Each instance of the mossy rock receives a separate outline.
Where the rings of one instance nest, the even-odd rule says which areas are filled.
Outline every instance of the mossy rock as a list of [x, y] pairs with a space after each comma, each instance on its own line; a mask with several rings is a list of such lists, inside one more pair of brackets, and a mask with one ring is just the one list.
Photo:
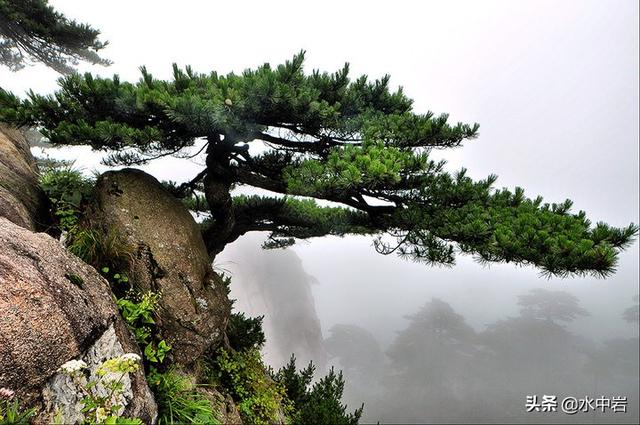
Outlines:
[[172, 361], [182, 365], [188, 365], [195, 361], [209, 348], [218, 346], [223, 340], [226, 327], [230, 314], [230, 303], [225, 285], [213, 269], [198, 225], [183, 204], [166, 190], [153, 176], [136, 169], [125, 169], [105, 173], [98, 178], [93, 196], [93, 203], [86, 215], [85, 222], [91, 227], [99, 226], [104, 234], [117, 232], [130, 255], [125, 257], [122, 272], [127, 275], [132, 286], [140, 292], [152, 291], [160, 293], [157, 325], [161, 336], [173, 347], [169, 354]]

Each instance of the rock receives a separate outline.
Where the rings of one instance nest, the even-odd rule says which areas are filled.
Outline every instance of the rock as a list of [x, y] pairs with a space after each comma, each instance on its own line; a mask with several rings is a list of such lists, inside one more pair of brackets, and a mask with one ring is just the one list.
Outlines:
[[21, 226], [33, 230], [39, 230], [44, 227], [46, 214], [46, 197], [38, 185], [38, 174], [35, 160], [31, 154], [27, 141], [19, 130], [0, 124], [0, 217], [4, 217]]
[[[84, 417], [81, 411], [83, 407], [82, 400], [84, 396], [70, 377], [60, 371], [47, 382], [42, 392], [46, 412], [59, 412], [64, 423], [82, 423]], [[113, 325], [111, 325], [85, 353], [80, 359], [88, 365], [89, 371], [89, 381], [101, 382], [96, 372], [99, 366], [106, 360], [118, 357], [128, 352], [124, 348]], [[126, 411], [125, 406], [129, 406], [136, 396], [135, 383], [128, 374], [121, 379], [122, 393], [117, 398], [117, 405], [122, 406], [117, 414], [132, 417], [145, 417], [146, 421], [154, 419], [139, 409]], [[140, 394], [146, 398], [138, 405], [145, 406], [155, 406], [155, 402], [150, 391], [144, 391]], [[100, 383], [92, 390], [101, 396], [107, 396], [110, 392]]]
[[[25, 405], [45, 407], [41, 410], [41, 420], [46, 421], [51, 418], [54, 401], [62, 399], [65, 389], [58, 386], [57, 369], [68, 360], [85, 358], [94, 363], [115, 353], [128, 352], [140, 353], [137, 345], [120, 317], [108, 283], [96, 270], [65, 250], [55, 239], [43, 233], [35, 233], [18, 226], [6, 219], [0, 217], [0, 316], [0, 387], [12, 389]], [[124, 415], [139, 417], [149, 424], [158, 413], [142, 370], [132, 375]]]
[[97, 181], [93, 197], [94, 202], [85, 217], [89, 227], [100, 226], [103, 232], [116, 231], [133, 255], [127, 256], [126, 275], [137, 290], [160, 292], [157, 322], [161, 335], [173, 348], [169, 353], [173, 361], [183, 365], [189, 365], [197, 359], [208, 349], [216, 346], [222, 342], [230, 312], [230, 305], [225, 285], [213, 269], [198, 225], [184, 205], [161, 186], [155, 178], [139, 170], [126, 169], [104, 173]]

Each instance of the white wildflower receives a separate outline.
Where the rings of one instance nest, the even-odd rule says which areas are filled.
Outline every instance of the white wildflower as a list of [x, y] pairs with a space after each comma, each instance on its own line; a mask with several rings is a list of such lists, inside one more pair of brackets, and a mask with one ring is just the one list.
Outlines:
[[65, 373], [71, 375], [76, 373], [88, 367], [88, 366], [84, 361], [80, 360], [70, 360], [62, 365], [57, 371]]
[[123, 355], [120, 357], [124, 360], [128, 360], [139, 361], [141, 360], [141, 358], [138, 354], [134, 353], [127, 353]]

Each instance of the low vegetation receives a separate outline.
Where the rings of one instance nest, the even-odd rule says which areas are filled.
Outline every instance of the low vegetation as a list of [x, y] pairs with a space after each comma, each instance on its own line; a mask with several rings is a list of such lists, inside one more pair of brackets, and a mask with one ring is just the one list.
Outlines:
[[16, 425], [29, 424], [31, 420], [36, 413], [36, 409], [24, 409], [18, 400], [13, 398], [13, 394], [10, 396], [3, 396], [3, 389], [8, 393], [10, 392], [4, 388], [0, 388], [0, 425]]
[[219, 350], [215, 358], [211, 361], [208, 373], [211, 384], [225, 388], [237, 404], [243, 421], [249, 424], [262, 424], [279, 423], [290, 411], [290, 404], [286, 397], [286, 391], [283, 385], [273, 380], [266, 372], [266, 368], [257, 349], [253, 348], [245, 351]]
[[163, 373], [152, 367], [147, 377], [148, 382], [154, 394], [158, 409], [158, 425], [179, 424], [220, 424], [210, 402], [198, 391], [196, 385], [186, 376], [182, 374], [177, 370], [172, 368]]
[[71, 380], [70, 385], [83, 395], [82, 402], [82, 411], [85, 417], [84, 424], [131, 425], [142, 425], [142, 421], [137, 418], [129, 418], [122, 415], [125, 407], [122, 403], [126, 400], [124, 396], [124, 380], [129, 374], [137, 371], [140, 366], [141, 357], [134, 353], [128, 353], [120, 356], [108, 359], [101, 363], [95, 370], [95, 378], [87, 378], [88, 365], [83, 360], [71, 360], [62, 365], [59, 370]]
[[42, 171], [40, 179], [40, 186], [48, 197], [51, 204], [51, 212], [54, 223], [51, 230], [54, 232], [64, 232], [72, 231], [77, 225], [82, 210], [88, 201], [93, 185], [93, 179], [84, 176], [80, 170], [74, 169], [69, 163], [62, 166], [52, 166]]

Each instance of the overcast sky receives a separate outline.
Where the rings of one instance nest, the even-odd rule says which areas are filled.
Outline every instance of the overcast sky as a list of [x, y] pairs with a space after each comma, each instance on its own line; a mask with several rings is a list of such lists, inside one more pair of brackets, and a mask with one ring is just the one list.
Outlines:
[[[124, 80], [139, 79], [138, 67], [145, 64], [156, 77], [170, 77], [171, 63], [190, 64], [198, 71], [238, 72], [265, 62], [280, 63], [302, 49], [308, 50], [306, 68], [333, 71], [349, 60], [354, 75], [365, 73], [375, 78], [390, 73], [393, 85], [402, 85], [409, 96], [415, 99], [415, 112], [449, 112], [453, 121], [480, 122], [480, 137], [454, 152], [443, 153], [452, 169], [467, 167], [471, 176], [481, 178], [493, 172], [499, 176], [497, 187], [523, 186], [530, 196], [542, 195], [550, 203], [572, 198], [576, 209], [585, 209], [591, 219], [621, 226], [638, 221], [638, 1], [417, 1], [413, 2], [277, 1], [102, 1], [54, 0], [49, 2], [65, 14], [100, 29], [110, 44], [103, 54], [115, 62], [110, 68], [84, 66], [80, 68], [104, 75], [119, 73]], [[534, 269], [500, 265], [485, 268], [463, 257], [453, 269], [430, 268], [374, 254], [370, 238], [326, 239], [299, 244], [295, 249], [308, 272], [319, 280], [314, 292], [323, 329], [337, 323], [356, 323], [368, 328], [385, 341], [402, 325], [402, 315], [414, 312], [432, 296], [440, 297], [465, 314], [475, 327], [516, 312], [515, 296], [537, 286], [567, 290], [577, 295], [593, 314], [575, 325], [601, 338], [632, 333], [618, 317], [638, 291], [638, 243], [621, 256], [619, 271], [612, 279], [543, 279]], [[14, 74], [1, 67], [0, 84], [19, 93], [29, 88], [41, 93], [55, 89], [55, 72], [36, 66]], [[196, 165], [172, 161], [147, 168], [158, 177], [179, 180], [196, 174]], [[79, 165], [93, 161], [88, 155], [76, 158]]]

